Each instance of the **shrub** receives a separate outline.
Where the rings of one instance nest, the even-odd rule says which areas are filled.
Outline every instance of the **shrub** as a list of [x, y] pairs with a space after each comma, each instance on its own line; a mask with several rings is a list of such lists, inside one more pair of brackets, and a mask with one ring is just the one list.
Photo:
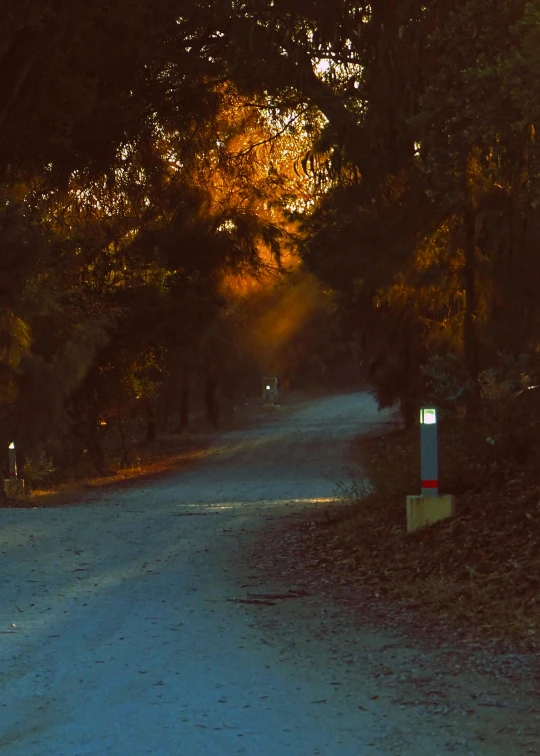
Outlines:
[[28, 486], [32, 488], [40, 487], [45, 488], [51, 487], [56, 478], [56, 468], [51, 458], [49, 458], [43, 450], [27, 458], [24, 463], [23, 468], [23, 476]]

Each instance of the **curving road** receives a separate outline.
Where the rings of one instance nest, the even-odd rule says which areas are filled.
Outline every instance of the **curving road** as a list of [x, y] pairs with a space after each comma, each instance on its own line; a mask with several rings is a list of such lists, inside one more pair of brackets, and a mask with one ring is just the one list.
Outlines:
[[[127, 488], [109, 489], [99, 501], [60, 509], [0, 510], [0, 553], [2, 582], [0, 605], [0, 749], [2, 756], [156, 755], [355, 756], [410, 753], [417, 756], [453, 753], [436, 734], [410, 725], [405, 713], [378, 702], [373, 679], [368, 677], [354, 652], [358, 637], [353, 632], [318, 641], [325, 608], [309, 597], [271, 606], [236, 603], [230, 599], [268, 590], [268, 584], [242, 567], [243, 545], [270, 515], [331, 498], [347, 466], [346, 452], [349, 439], [387, 420], [364, 393], [322, 398], [275, 410], [259, 427], [219, 435], [209, 455], [193, 469]], [[272, 630], [273, 618], [287, 615], [295, 601], [302, 604], [301, 626], [288, 635]], [[366, 643], [382, 642], [374, 635]]]

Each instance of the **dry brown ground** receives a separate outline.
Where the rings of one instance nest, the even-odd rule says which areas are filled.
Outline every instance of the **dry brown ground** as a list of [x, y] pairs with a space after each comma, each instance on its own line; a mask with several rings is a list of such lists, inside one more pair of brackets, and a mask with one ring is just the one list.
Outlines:
[[[369, 604], [379, 620], [399, 614], [402, 622], [414, 613], [416, 626], [435, 627], [461, 638], [490, 640], [499, 646], [540, 656], [540, 482], [531, 471], [516, 471], [504, 480], [490, 480], [482, 474], [482, 486], [461, 492], [456, 498], [456, 517], [412, 534], [406, 533], [405, 498], [408, 493], [418, 493], [418, 430], [409, 433], [397, 432], [381, 437], [358, 439], [352, 450], [353, 459], [362, 461], [369, 479], [375, 484], [375, 493], [369, 493], [362, 482], [351, 480], [341, 503], [321, 514], [301, 517], [270, 537], [274, 549], [266, 551], [276, 566], [289, 565], [298, 580], [317, 582], [351, 602], [361, 594], [364, 608]], [[469, 486], [474, 469], [460, 467], [461, 451], [458, 429], [454, 427], [441, 438], [441, 448], [454, 444], [455, 456], [450, 450], [442, 461], [444, 493]]]

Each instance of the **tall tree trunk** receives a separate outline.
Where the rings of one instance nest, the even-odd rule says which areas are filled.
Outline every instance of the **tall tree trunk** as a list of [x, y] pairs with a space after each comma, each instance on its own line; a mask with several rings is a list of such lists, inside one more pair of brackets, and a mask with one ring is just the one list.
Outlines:
[[122, 452], [122, 464], [127, 465], [128, 459], [126, 440], [124, 426], [120, 410], [120, 404], [117, 404], [117, 418], [119, 430], [121, 438]]
[[99, 424], [98, 408], [96, 399], [91, 399], [88, 444], [88, 448], [96, 470], [99, 475], [105, 475], [105, 453], [101, 428]]
[[463, 328], [464, 359], [469, 381], [466, 399], [466, 412], [468, 417], [473, 417], [477, 415], [480, 409], [479, 360], [479, 345], [476, 320], [478, 314], [477, 291], [477, 271], [475, 225], [475, 212], [469, 188], [468, 169], [468, 160], [463, 170], [463, 190], [465, 202], [464, 209], [463, 229], [464, 233], [463, 248], [464, 255], [463, 284], [465, 295], [465, 306]]
[[145, 438], [146, 442], [151, 442], [155, 441], [156, 437], [156, 427], [155, 416], [153, 408], [148, 404], [146, 405], [147, 417], [147, 425], [146, 436]]
[[417, 416], [418, 404], [418, 376], [415, 369], [413, 350], [413, 336], [408, 326], [404, 328], [402, 335], [403, 340], [402, 355], [403, 359], [402, 370], [402, 387], [399, 405], [401, 414], [407, 429], [414, 427]]
[[217, 380], [210, 370], [206, 376], [205, 394], [206, 414], [208, 421], [217, 428], [219, 425], [219, 408], [216, 396], [217, 384]]
[[190, 375], [187, 361], [185, 361], [183, 365], [181, 376], [180, 397], [180, 430], [185, 430], [188, 426], [189, 422], [190, 396]]

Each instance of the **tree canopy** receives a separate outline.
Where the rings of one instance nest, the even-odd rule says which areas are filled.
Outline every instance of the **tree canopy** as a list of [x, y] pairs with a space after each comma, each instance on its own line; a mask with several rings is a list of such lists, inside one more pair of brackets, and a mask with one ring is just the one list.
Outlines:
[[[27, 455], [69, 453], [72, 464], [86, 452], [104, 469], [102, 425], [139, 416], [150, 439], [166, 408], [185, 426], [190, 392], [206, 397], [210, 421], [219, 422], [215, 393], [219, 387], [230, 397], [271, 368], [292, 381], [357, 379], [360, 362], [382, 405], [398, 402], [410, 422], [420, 401], [434, 394], [463, 399], [472, 414], [480, 407], [483, 375], [527, 354], [529, 379], [539, 368], [540, 325], [538, 248], [540, 188], [539, 120], [540, 4], [521, 0], [438, 0], [434, 2], [370, 3], [262, 0], [97, 0], [4, 0], [0, 14], [0, 444], [16, 437]], [[272, 349], [260, 347], [273, 333]]]

